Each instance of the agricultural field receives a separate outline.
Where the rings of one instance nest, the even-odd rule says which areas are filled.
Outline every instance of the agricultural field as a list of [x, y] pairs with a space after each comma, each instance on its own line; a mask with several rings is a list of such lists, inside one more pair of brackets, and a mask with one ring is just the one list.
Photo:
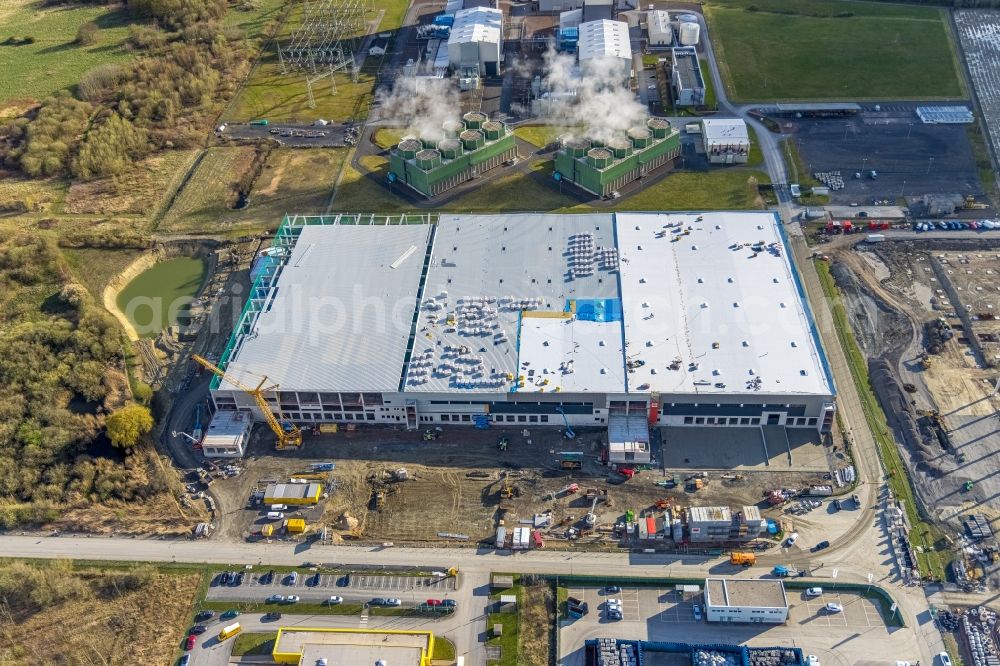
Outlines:
[[84, 664], [119, 664], [128, 663], [161, 664], [173, 663], [190, 618], [190, 611], [203, 578], [201, 571], [172, 571], [145, 565], [117, 568], [78, 567], [67, 561], [36, 563], [9, 561], [0, 566], [0, 588], [3, 592], [5, 621], [0, 626], [0, 662], [14, 666], [41, 663]]
[[920, 99], [965, 97], [966, 93], [944, 11], [940, 8], [843, 1], [796, 2], [731, 0], [712, 0], [703, 8], [715, 38], [714, 46], [729, 96], [735, 101], [761, 101], [811, 99]]
[[238, 185], [251, 163], [255, 150], [250, 147], [221, 147], [209, 149], [204, 153], [187, 180], [181, 187], [158, 228], [162, 231], [194, 230], [209, 231], [217, 230], [217, 226], [227, 221], [231, 214]]
[[[0, 79], [0, 118], [7, 103], [28, 100], [40, 100], [57, 91], [73, 87], [87, 70], [108, 62], [124, 61], [130, 57], [125, 48], [128, 14], [120, 5], [43, 8], [38, 0], [4, 0], [0, 5], [0, 60], [3, 64], [3, 75]], [[87, 46], [75, 44], [77, 30], [86, 22], [95, 22], [99, 28], [95, 43]], [[17, 43], [26, 38], [33, 38], [33, 43]]]

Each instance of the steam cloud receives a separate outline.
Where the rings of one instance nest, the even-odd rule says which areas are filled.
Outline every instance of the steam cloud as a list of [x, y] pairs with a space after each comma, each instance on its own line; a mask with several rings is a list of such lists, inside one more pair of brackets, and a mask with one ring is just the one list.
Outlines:
[[[578, 132], [586, 138], [606, 141], [623, 133], [633, 127], [643, 125], [648, 115], [646, 107], [640, 103], [624, 81], [621, 60], [610, 56], [586, 61], [581, 75], [573, 55], [558, 53], [551, 43], [544, 56], [544, 74], [542, 78], [542, 90], [552, 93], [554, 101], [546, 118], [549, 123], [583, 128]], [[559, 96], [576, 91], [574, 96]]]
[[442, 126], [447, 120], [461, 120], [461, 105], [459, 95], [453, 80], [446, 78], [418, 77], [401, 76], [396, 79], [390, 93], [379, 95], [382, 111], [392, 123], [417, 131], [421, 137], [437, 141], [446, 138]]

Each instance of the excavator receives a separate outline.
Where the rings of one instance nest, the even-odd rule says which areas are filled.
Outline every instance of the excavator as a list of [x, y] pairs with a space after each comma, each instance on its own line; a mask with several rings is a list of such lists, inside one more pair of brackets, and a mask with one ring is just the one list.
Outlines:
[[193, 360], [227, 382], [253, 397], [257, 405], [276, 438], [276, 448], [280, 450], [292, 447], [298, 447], [302, 445], [302, 434], [300, 429], [294, 424], [289, 421], [283, 421], [280, 409], [276, 417], [265, 397], [265, 392], [277, 392], [278, 386], [263, 387], [268, 382], [266, 375], [256, 388], [252, 388], [238, 381], [208, 360], [198, 355], [192, 355]]

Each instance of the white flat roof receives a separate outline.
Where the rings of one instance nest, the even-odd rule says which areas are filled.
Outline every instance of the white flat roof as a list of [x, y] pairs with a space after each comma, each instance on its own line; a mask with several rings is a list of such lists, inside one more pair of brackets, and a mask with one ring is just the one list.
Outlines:
[[672, 39], [673, 33], [673, 29], [670, 23], [669, 13], [664, 10], [654, 10], [647, 12], [647, 21], [648, 31], [651, 38], [655, 36], [665, 35], [669, 34]]
[[537, 391], [551, 392], [557, 390], [565, 392], [625, 392], [625, 376], [621, 322], [594, 322], [575, 319], [547, 318], [524, 316], [521, 321], [519, 348], [519, 376], [525, 376], [524, 388], [518, 388], [518, 393]]
[[210, 448], [237, 448], [252, 426], [254, 420], [251, 412], [244, 410], [220, 410], [213, 415], [202, 442], [203, 446]]
[[578, 59], [582, 61], [610, 56], [625, 59], [631, 59], [632, 55], [629, 35], [628, 24], [624, 22], [602, 19], [579, 24]]
[[712, 140], [730, 143], [749, 142], [749, 137], [746, 123], [741, 119], [720, 119], [712, 118], [702, 120], [703, 129], [703, 133], [707, 140], [712, 141]]
[[[397, 391], [407, 346], [431, 225], [383, 225], [379, 226], [319, 225], [304, 227], [255, 327], [227, 364], [226, 374], [245, 384], [256, 387], [263, 377], [289, 390], [340, 391]], [[219, 389], [230, 390], [236, 388], [223, 380]]]
[[[518, 376], [518, 330], [522, 311], [562, 313], [571, 299], [613, 299], [617, 297], [617, 275], [596, 259], [600, 252], [614, 249], [613, 218], [607, 214], [558, 215], [552, 214], [483, 215], [448, 214], [440, 216], [418, 318], [417, 332], [406, 376], [406, 391], [463, 391], [503, 393], [514, 387], [504, 376]], [[571, 249], [585, 246], [592, 250], [591, 274], [570, 274]], [[607, 340], [610, 347], [620, 347], [620, 332], [616, 340]], [[609, 364], [609, 372], [619, 372]]]
[[479, 42], [500, 43], [503, 19], [502, 10], [486, 7], [474, 7], [460, 10], [455, 13], [455, 19], [449, 35], [448, 44]]
[[[709, 394], [832, 394], [821, 358], [772, 212], [720, 212], [716, 213], [616, 213], [616, 230], [621, 260], [621, 286], [625, 336], [628, 343], [629, 391]], [[752, 252], [751, 245], [763, 242], [762, 251]]]

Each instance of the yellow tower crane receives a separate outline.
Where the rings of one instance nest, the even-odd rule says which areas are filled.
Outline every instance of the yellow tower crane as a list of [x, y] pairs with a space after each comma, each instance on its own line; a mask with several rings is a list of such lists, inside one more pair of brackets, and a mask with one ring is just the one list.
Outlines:
[[264, 388], [267, 379], [266, 375], [255, 389], [243, 384], [206, 359], [198, 355], [192, 355], [192, 359], [227, 382], [253, 397], [257, 405], [276, 438], [276, 448], [280, 450], [289, 447], [299, 447], [302, 443], [302, 437], [301, 430], [294, 424], [288, 421], [283, 422], [278, 419], [283, 417], [280, 412], [280, 405], [278, 416], [273, 413], [271, 407], [264, 396], [265, 392], [272, 392], [278, 389], [277, 385]]

